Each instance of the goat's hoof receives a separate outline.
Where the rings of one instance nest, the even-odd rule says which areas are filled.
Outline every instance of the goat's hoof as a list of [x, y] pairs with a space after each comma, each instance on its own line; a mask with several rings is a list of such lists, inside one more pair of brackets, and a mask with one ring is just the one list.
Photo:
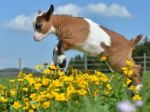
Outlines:
[[60, 68], [65, 68], [66, 66], [66, 59], [64, 59], [63, 62], [58, 64]]

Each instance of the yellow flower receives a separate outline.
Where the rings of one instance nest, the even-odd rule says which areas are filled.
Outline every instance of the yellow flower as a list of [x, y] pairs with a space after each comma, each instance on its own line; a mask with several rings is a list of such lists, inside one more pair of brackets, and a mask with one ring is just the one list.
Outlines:
[[84, 96], [87, 94], [87, 91], [83, 89], [78, 90], [76, 91], [79, 95]]
[[24, 87], [23, 88], [22, 90], [26, 92], [28, 91], [28, 88]]
[[42, 68], [41, 65], [36, 65], [35, 69], [36, 67], [36, 70], [40, 70]]
[[39, 83], [35, 83], [34, 86], [35, 89], [37, 90], [43, 85]]
[[100, 61], [106, 61], [107, 60], [107, 56], [101, 56], [100, 59]]
[[133, 62], [129, 60], [126, 60], [126, 64], [129, 66], [133, 66]]
[[49, 106], [50, 108], [50, 102], [48, 101], [43, 103], [43, 106], [46, 110]]
[[56, 73], [60, 76], [64, 75], [64, 72], [59, 70], [59, 71]]
[[16, 81], [14, 80], [9, 80], [9, 82], [14, 83]]
[[107, 95], [111, 94], [113, 92], [105, 90], [104, 93]]
[[13, 105], [14, 108], [16, 109], [21, 108], [21, 105], [19, 101], [15, 101]]
[[136, 86], [133, 86], [133, 85], [128, 88], [128, 89], [132, 91], [136, 91]]
[[51, 93], [47, 93], [46, 96], [46, 97], [50, 99], [54, 97], [53, 96]]
[[75, 93], [75, 89], [73, 85], [71, 84], [70, 84], [67, 89], [67, 94], [68, 98], [71, 94]]
[[29, 112], [34, 112], [34, 110], [33, 109], [29, 109]]
[[50, 74], [51, 72], [51, 70], [49, 69], [44, 69], [43, 72], [45, 74]]
[[5, 86], [0, 84], [0, 90], [4, 90], [5, 88]]
[[126, 80], [126, 85], [129, 85], [132, 81], [132, 79], [131, 81], [128, 77]]
[[64, 82], [69, 82], [73, 81], [73, 76], [61, 76], [60, 79], [61, 80]]
[[30, 104], [29, 100], [28, 102], [25, 102], [25, 107], [24, 105], [23, 110], [25, 110], [29, 109], [30, 105]]
[[50, 81], [51, 80], [47, 78], [43, 78], [42, 83], [44, 85], [48, 85]]
[[34, 103], [36, 104], [31, 104], [32, 108], [35, 109], [39, 108], [41, 104], [39, 103]]
[[120, 69], [122, 69], [124, 74], [128, 76], [131, 76], [133, 73], [133, 69], [127, 67], [123, 67]]
[[36, 93], [32, 93], [30, 96], [31, 99], [35, 101], [37, 98], [37, 94]]
[[23, 79], [19, 78], [18, 81], [19, 82], [23, 82]]
[[99, 90], [97, 89], [98, 90], [94, 91], [93, 95], [96, 96], [98, 96]]
[[110, 84], [106, 84], [106, 88], [109, 90], [113, 89], [112, 88]]
[[142, 99], [143, 98], [139, 95], [136, 95], [131, 98], [135, 101], [138, 101]]
[[10, 96], [15, 96], [16, 92], [16, 90], [11, 89], [10, 92]]
[[2, 96], [1, 98], [0, 96], [0, 102], [4, 103], [8, 101], [7, 99]]
[[54, 80], [51, 84], [50, 86], [58, 87], [62, 87], [63, 85], [63, 83], [58, 80]]
[[59, 93], [55, 95], [55, 100], [60, 101], [68, 101], [67, 95], [64, 93]]
[[30, 83], [28, 84], [32, 85], [37, 82], [35, 80], [33, 77], [32, 77], [25, 77], [25, 79]]
[[56, 70], [58, 68], [54, 65], [50, 65], [49, 68], [52, 70]]

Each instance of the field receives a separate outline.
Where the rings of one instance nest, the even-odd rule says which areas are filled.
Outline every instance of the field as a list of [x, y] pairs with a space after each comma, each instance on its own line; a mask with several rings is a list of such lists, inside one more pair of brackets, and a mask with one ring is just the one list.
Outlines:
[[[129, 104], [125, 101], [130, 101], [130, 105], [139, 112], [146, 112], [150, 111], [150, 72], [145, 72], [143, 81], [144, 85], [143, 90], [139, 92], [134, 90], [127, 92], [127, 83], [130, 83], [130, 80], [125, 80], [121, 75], [114, 76], [111, 81], [110, 78], [113, 74], [106, 75], [98, 71], [92, 74], [87, 71], [85, 73], [71, 69], [65, 73], [61, 71], [53, 66], [48, 67], [50, 68], [42, 67], [44, 68], [38, 67], [40, 74], [27, 74], [19, 73], [19, 77], [7, 76], [0, 76], [0, 84], [6, 85], [6, 89], [0, 87], [1, 90], [0, 95], [5, 96], [2, 98], [0, 98], [0, 109], [4, 111], [21, 112], [27, 111], [32, 112], [36, 111], [41, 112], [41, 111], [46, 112], [104, 112], [117, 112], [116, 105], [122, 102]], [[140, 108], [136, 107], [134, 102], [142, 100], [144, 101], [144, 105]], [[131, 95], [132, 92], [136, 96]], [[4, 91], [4, 93], [1, 92]], [[131, 111], [134, 112], [136, 111]]]

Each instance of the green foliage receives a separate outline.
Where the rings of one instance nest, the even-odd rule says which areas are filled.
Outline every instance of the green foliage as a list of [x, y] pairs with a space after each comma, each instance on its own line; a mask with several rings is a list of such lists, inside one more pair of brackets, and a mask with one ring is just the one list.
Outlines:
[[147, 56], [150, 56], [150, 39], [147, 37], [145, 37], [143, 41], [136, 46], [133, 52], [133, 56], [135, 57], [136, 56], [143, 56], [143, 55], [145, 52]]
[[[111, 84], [113, 89], [113, 93], [109, 95], [105, 96], [106, 95], [96, 96], [95, 97], [91, 96], [77, 97], [71, 100], [67, 103], [63, 102], [53, 102], [54, 105], [49, 108], [51, 109], [47, 110], [39, 110], [39, 112], [41, 111], [50, 112], [50, 111], [55, 112], [116, 112], [116, 105], [118, 102], [123, 101], [128, 99], [128, 95], [124, 87], [123, 86], [123, 78], [119, 74], [115, 74], [113, 80], [112, 79]], [[137, 112], [149, 112], [150, 110], [150, 80], [149, 82], [150, 76], [150, 72], [148, 72], [144, 74], [144, 78], [143, 81], [144, 87], [142, 91], [143, 101], [144, 99], [144, 106]], [[11, 77], [0, 77], [1, 82], [5, 83], [1, 80], [5, 80], [8, 84], [10, 78], [11, 79], [13, 78]], [[17, 110], [11, 109], [15, 112]], [[13, 79], [17, 79], [15, 76]], [[112, 75], [111, 73], [110, 75]], [[1, 103], [0, 105], [1, 107]]]

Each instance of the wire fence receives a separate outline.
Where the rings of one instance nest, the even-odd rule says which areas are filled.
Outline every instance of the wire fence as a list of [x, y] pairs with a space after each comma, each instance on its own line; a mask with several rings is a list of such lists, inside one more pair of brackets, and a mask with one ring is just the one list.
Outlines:
[[[69, 60], [69, 61], [68, 65], [76, 69], [84, 70], [88, 70], [87, 69], [91, 71], [99, 70], [103, 72], [110, 72], [110, 68], [108, 66], [105, 62], [100, 62], [100, 60], [98, 58], [94, 57], [92, 57], [84, 56], [84, 58], [78, 59], [73, 59]], [[13, 63], [2, 61], [4, 62], [0, 62], [0, 66], [1, 65], [3, 65], [4, 67], [3, 66], [2, 68], [16, 68], [21, 69], [25, 67], [28, 68], [32, 68], [34, 69], [37, 64], [36, 61], [35, 63], [33, 59], [33, 62], [27, 63], [22, 62], [22, 60], [20, 57], [18, 60], [11, 62]], [[147, 56], [144, 52], [143, 56], [139, 56], [133, 57], [134, 61], [138, 64], [142, 65], [144, 70], [144, 72], [149, 71], [150, 71], [150, 56]], [[8, 65], [13, 65], [9, 67], [8, 66]], [[6, 65], [6, 67], [4, 66]], [[0, 68], [2, 67], [1, 66], [0, 67]]]
[[[69, 66], [73, 67], [74, 68], [80, 69], [81, 70], [85, 70], [87, 69], [91, 71], [95, 70], [99, 70], [105, 72], [110, 72], [110, 68], [108, 66], [105, 62], [100, 62], [100, 61], [99, 59], [94, 57], [90, 57], [90, 58], [86, 56], [85, 55], [83, 59], [74, 59], [70, 60]], [[138, 64], [142, 65], [142, 66], [144, 70], [145, 73], [146, 71], [150, 70], [150, 56], [147, 56], [144, 52], [143, 56], [139, 56], [133, 57], [134, 61]]]

